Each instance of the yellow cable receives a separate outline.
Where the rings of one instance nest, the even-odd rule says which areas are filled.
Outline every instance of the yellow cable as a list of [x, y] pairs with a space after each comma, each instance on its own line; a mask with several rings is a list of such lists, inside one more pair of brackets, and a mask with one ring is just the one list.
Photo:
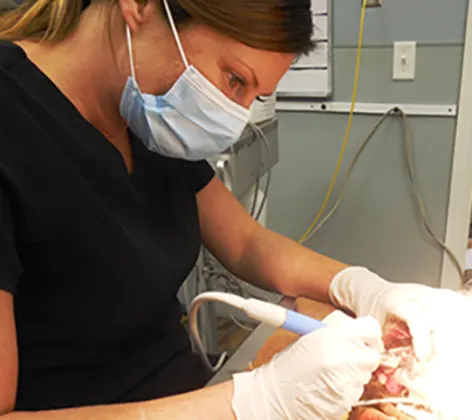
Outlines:
[[359, 78], [364, 29], [366, 8], [367, 4], [367, 0], [363, 0], [361, 13], [359, 33], [357, 51], [357, 55], [353, 87], [351, 105], [347, 126], [344, 139], [338, 159], [334, 174], [331, 181], [329, 188], [323, 203], [318, 213], [308, 229], [299, 240], [299, 243], [303, 243], [317, 224], [325, 209], [330, 198], [339, 173], [340, 167], [344, 156], [352, 125], [353, 116], [354, 114], [357, 96]]

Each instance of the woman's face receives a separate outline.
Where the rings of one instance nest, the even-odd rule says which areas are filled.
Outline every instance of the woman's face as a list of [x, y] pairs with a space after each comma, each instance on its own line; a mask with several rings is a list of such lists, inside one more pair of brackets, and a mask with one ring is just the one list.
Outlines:
[[[228, 97], [239, 104], [248, 108], [257, 96], [266, 96], [274, 92], [280, 80], [289, 68], [295, 58], [295, 54], [279, 53], [254, 49], [232, 39], [203, 25], [191, 24], [180, 30], [179, 35], [188, 62], [196, 68]], [[136, 62], [138, 82], [141, 86], [141, 90], [147, 93], [162, 94], [168, 91], [185, 69], [184, 63], [179, 54], [175, 40], [169, 27], [166, 18], [151, 10], [149, 14], [149, 22], [142, 24], [139, 30], [135, 31], [136, 35], [133, 45]]]
[[234, 101], [248, 108], [257, 96], [267, 96], [274, 92], [281, 78], [287, 71], [295, 58], [295, 54], [285, 54], [254, 49], [203, 26], [199, 26], [182, 32], [182, 38], [183, 46], [188, 55], [188, 60], [227, 96]]

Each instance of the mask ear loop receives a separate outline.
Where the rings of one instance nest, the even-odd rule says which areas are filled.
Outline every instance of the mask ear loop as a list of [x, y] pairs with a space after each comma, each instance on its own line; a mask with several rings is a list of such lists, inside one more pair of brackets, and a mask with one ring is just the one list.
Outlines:
[[129, 57], [130, 61], [130, 65], [131, 75], [134, 83], [137, 87], [137, 81], [135, 71], [133, 52], [130, 29], [128, 25], [126, 25], [126, 33], [128, 49]]
[[189, 64], [185, 55], [177, 29], [170, 9], [167, 0], [163, 0], [163, 4], [166, 12], [169, 23], [172, 31], [180, 54], [185, 66], [188, 70]]

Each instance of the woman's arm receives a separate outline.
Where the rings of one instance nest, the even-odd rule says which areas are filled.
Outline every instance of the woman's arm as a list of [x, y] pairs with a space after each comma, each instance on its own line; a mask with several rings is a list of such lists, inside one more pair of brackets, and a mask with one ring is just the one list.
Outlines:
[[15, 400], [17, 386], [18, 368], [17, 343], [15, 327], [12, 295], [0, 290], [0, 413], [4, 413], [0, 418], [6, 420], [159, 420], [163, 419], [174, 420], [205, 420], [209, 419], [222, 420], [231, 420], [235, 419], [231, 404], [233, 393], [233, 383], [229, 382], [183, 395], [139, 403], [68, 409], [64, 410], [35, 412], [12, 412]]
[[220, 181], [216, 177], [197, 195], [203, 241], [206, 247], [235, 275], [257, 286], [270, 290], [274, 290], [288, 296], [299, 297], [307, 297], [324, 301], [329, 301], [329, 286], [333, 277], [347, 265], [310, 250], [290, 239], [264, 228], [254, 220]]
[[209, 419], [220, 420], [232, 420], [236, 418], [232, 410], [231, 403], [233, 391], [233, 385], [230, 381], [223, 384], [182, 395], [147, 402], [118, 405], [100, 406], [69, 409], [53, 411], [31, 412], [13, 412], [0, 417], [3, 420], [160, 420], [164, 419], [169, 420], [205, 420]]

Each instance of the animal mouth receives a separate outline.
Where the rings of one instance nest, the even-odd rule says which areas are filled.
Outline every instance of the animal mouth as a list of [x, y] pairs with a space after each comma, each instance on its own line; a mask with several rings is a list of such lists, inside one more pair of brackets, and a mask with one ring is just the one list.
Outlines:
[[418, 360], [414, 352], [412, 336], [406, 323], [395, 316], [388, 316], [383, 328], [383, 340], [385, 348], [385, 352], [382, 356], [379, 368], [374, 373], [370, 382], [366, 387], [364, 394], [357, 406], [360, 407], [393, 405], [399, 411], [405, 414], [405, 418], [421, 420], [434, 420], [433, 411], [426, 399], [413, 395], [411, 391], [412, 386], [418, 378], [421, 378], [427, 366]]

